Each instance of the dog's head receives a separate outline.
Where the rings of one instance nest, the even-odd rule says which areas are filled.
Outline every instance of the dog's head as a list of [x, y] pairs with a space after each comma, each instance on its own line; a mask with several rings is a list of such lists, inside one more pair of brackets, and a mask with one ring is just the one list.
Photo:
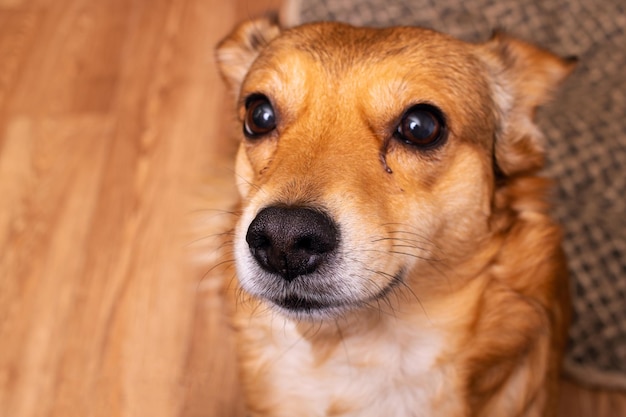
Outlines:
[[422, 298], [462, 285], [487, 263], [495, 233], [497, 212], [511, 210], [496, 202], [498, 190], [509, 180], [534, 174], [542, 165], [541, 137], [532, 121], [534, 110], [547, 98], [551, 89], [569, 73], [572, 64], [547, 52], [501, 34], [482, 44], [468, 44], [429, 30], [414, 28], [368, 29], [333, 23], [319, 23], [283, 30], [267, 19], [245, 22], [218, 46], [217, 58], [224, 77], [237, 98], [237, 109], [241, 126], [241, 139], [236, 168], [244, 210], [236, 230], [235, 250], [239, 281], [244, 290], [274, 305], [287, 314], [300, 317], [322, 317], [357, 308], [377, 305], [393, 291], [408, 291]]

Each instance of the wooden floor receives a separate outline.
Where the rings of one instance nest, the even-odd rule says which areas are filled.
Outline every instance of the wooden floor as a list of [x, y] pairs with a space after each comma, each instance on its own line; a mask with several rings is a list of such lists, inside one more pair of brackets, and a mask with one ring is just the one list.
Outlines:
[[[173, 416], [216, 417], [241, 415], [231, 342], [223, 317], [215, 271], [230, 273], [227, 267], [210, 271], [217, 225], [230, 215], [221, 211], [235, 199], [231, 168], [232, 144], [228, 137], [227, 99], [213, 63], [213, 47], [236, 21], [275, 6], [275, 0], [0, 0], [0, 417], [149, 417]], [[561, 416], [626, 416], [626, 396], [608, 393], [592, 393], [567, 383]]]

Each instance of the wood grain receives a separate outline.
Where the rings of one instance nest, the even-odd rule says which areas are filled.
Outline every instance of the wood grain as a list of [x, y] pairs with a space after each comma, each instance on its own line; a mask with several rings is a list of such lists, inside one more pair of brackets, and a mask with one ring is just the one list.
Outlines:
[[[278, 7], [279, 0], [238, 0], [231, 3], [213, 0], [0, 0], [0, 417], [113, 416], [242, 416], [230, 334], [224, 319], [218, 276], [232, 273], [229, 263], [210, 271], [218, 241], [215, 237], [235, 200], [228, 100], [213, 61], [213, 47], [237, 21]], [[626, 397], [614, 393], [595, 393], [567, 383], [563, 416], [612, 415], [626, 408]]]

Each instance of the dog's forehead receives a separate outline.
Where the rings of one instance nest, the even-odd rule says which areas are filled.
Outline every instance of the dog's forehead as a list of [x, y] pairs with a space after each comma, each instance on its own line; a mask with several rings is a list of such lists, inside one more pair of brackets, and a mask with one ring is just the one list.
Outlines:
[[373, 28], [354, 27], [345, 24], [324, 22], [323, 23], [309, 24], [285, 31], [266, 48], [261, 55], [264, 66], [280, 68], [287, 62], [293, 63], [298, 59], [302, 65], [316, 63], [310, 68], [326, 72], [332, 77], [340, 77], [357, 68], [385, 68], [389, 70], [396, 69], [398, 73], [425, 73], [429, 75], [448, 75], [464, 76], [475, 72], [477, 61], [470, 51], [473, 46], [444, 34], [427, 29], [415, 27]]
[[295, 50], [307, 53], [319, 61], [332, 65], [336, 65], [340, 71], [341, 67], [361, 62], [377, 62], [396, 57], [424, 57], [435, 58], [439, 55], [449, 53], [455, 50], [458, 53], [463, 51], [466, 44], [445, 34], [419, 27], [402, 27], [384, 28], [356, 27], [340, 23], [322, 22], [302, 26], [285, 31], [276, 41], [275, 47]]
[[476, 83], [479, 79], [483, 68], [472, 52], [473, 45], [463, 42], [444, 34], [419, 27], [371, 28], [360, 28], [338, 23], [326, 22], [306, 25], [285, 31], [262, 52], [253, 70], [262, 70], [255, 81], [262, 81], [263, 76], [270, 78], [278, 76], [281, 83], [296, 83], [308, 74], [315, 75], [319, 83], [322, 79], [342, 80], [346, 77], [357, 77], [365, 82], [377, 79], [386, 81], [392, 78], [437, 83], [444, 89], [449, 81], [459, 91], [463, 90], [463, 83]]

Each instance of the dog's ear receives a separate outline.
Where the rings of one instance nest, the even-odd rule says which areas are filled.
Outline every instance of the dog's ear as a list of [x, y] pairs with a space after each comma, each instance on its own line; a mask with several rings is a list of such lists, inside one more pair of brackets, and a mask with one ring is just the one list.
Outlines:
[[547, 102], [555, 89], [572, 71], [577, 61], [575, 58], [561, 58], [543, 49], [506, 35], [497, 31], [492, 38], [482, 46], [488, 50], [486, 56], [494, 78], [494, 97], [500, 122], [500, 130], [496, 138], [495, 149], [495, 160], [500, 173], [506, 176], [535, 171], [542, 167], [544, 154], [542, 136], [533, 121], [537, 107]]
[[238, 92], [241, 85], [251, 65], [260, 53], [270, 41], [280, 34], [281, 30], [275, 18], [259, 18], [261, 19], [250, 20], [243, 23], [236, 27], [234, 31], [218, 44], [216, 51], [217, 63], [223, 77], [233, 92]]

